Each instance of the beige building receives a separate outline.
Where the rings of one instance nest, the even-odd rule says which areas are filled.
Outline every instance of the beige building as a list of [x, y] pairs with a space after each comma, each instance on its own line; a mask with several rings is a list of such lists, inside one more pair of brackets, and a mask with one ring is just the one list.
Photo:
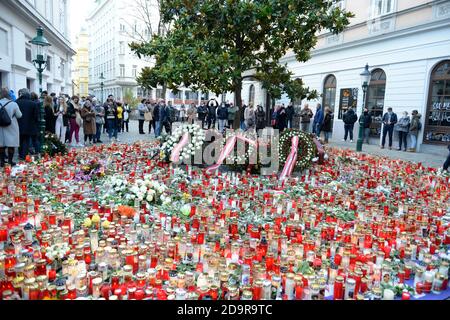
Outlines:
[[[320, 34], [318, 43], [312, 54], [311, 59], [305, 63], [299, 63], [292, 54], [287, 54], [280, 62], [287, 63], [294, 76], [302, 78], [307, 86], [322, 93], [322, 97], [309, 105], [320, 103], [334, 110], [333, 139], [342, 139], [344, 132], [342, 117], [349, 103], [357, 107], [358, 116], [361, 112], [363, 103], [360, 74], [368, 63], [372, 77], [364, 105], [368, 106], [372, 114], [372, 143], [380, 144], [381, 118], [390, 106], [400, 116], [403, 111], [418, 110], [422, 115], [423, 128], [418, 137], [419, 148], [426, 152], [434, 150], [428, 145], [433, 145], [440, 150], [450, 142], [450, 0], [341, 0], [334, 4], [354, 13], [350, 26], [341, 34], [337, 36], [325, 31]], [[243, 95], [244, 102], [254, 101], [255, 104], [266, 105], [266, 94], [258, 82], [247, 81], [244, 86]], [[280, 103], [289, 103], [288, 99], [281, 99]], [[357, 138], [358, 127], [354, 131]], [[226, 98], [233, 100], [231, 95]]]
[[88, 96], [89, 92], [89, 35], [85, 29], [82, 29], [76, 40], [76, 49], [77, 53], [74, 57], [74, 62], [73, 79], [74, 83], [73, 90], [74, 94], [80, 97], [84, 97]]

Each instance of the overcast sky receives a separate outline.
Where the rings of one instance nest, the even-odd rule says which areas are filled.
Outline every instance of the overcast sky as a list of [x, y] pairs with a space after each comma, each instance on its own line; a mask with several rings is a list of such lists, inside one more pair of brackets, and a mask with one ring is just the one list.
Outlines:
[[70, 19], [70, 24], [69, 26], [71, 41], [74, 45], [77, 34], [80, 32], [82, 26], [85, 24], [85, 20], [94, 7], [94, 0], [69, 0], [70, 7], [69, 11]]

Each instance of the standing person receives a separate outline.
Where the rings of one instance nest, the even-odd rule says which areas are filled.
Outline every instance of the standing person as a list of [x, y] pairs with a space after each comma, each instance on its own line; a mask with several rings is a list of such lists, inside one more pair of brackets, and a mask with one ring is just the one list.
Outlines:
[[279, 106], [278, 109], [276, 116], [276, 130], [277, 128], [280, 132], [280, 133], [284, 131], [287, 127], [287, 119], [286, 110], [284, 106]]
[[261, 130], [265, 128], [266, 126], [266, 114], [264, 108], [260, 105], [257, 106], [256, 115], [256, 130]]
[[[167, 106], [166, 107], [168, 115], [168, 126], [170, 134], [171, 134], [173, 126], [173, 123], [176, 122], [177, 118], [177, 111], [175, 107], [173, 106], [171, 101], [169, 101]], [[166, 127], [166, 131], [167, 133], [167, 129]]]
[[313, 117], [313, 113], [308, 104], [305, 104], [304, 108], [302, 109], [300, 113], [301, 123], [301, 130], [305, 132], [309, 132], [310, 122], [311, 124], [311, 118]]
[[194, 124], [195, 120], [196, 112], [197, 112], [196, 107], [194, 103], [192, 103], [189, 107], [186, 114], [187, 116], [187, 120], [189, 124]]
[[110, 142], [114, 141], [118, 141], [117, 136], [117, 110], [112, 100], [108, 100], [107, 106], [105, 110], [106, 118], [107, 119], [106, 124]]
[[160, 104], [156, 103], [154, 106], [153, 111], [153, 118], [155, 133], [155, 137], [159, 137], [161, 133], [161, 129], [160, 112], [160, 108], [161, 108]]
[[164, 103], [166, 102], [162, 100], [160, 104], [160, 108], [159, 112], [160, 116], [160, 126], [159, 135], [157, 136], [161, 135], [162, 129], [164, 127], [166, 133], [170, 135], [171, 135], [171, 127], [170, 112], [170, 108]]
[[[79, 134], [80, 129], [82, 125], [82, 120], [80, 112], [81, 112], [81, 107], [79, 103], [79, 99], [78, 96], [73, 96], [71, 101], [68, 102], [67, 113], [67, 115], [69, 119], [69, 128], [70, 126], [69, 135], [69, 143], [72, 143], [73, 139], [73, 135], [75, 134], [75, 138], [76, 140], [77, 146], [82, 147], [84, 145], [80, 143]], [[72, 144], [73, 148], [76, 145]]]
[[328, 145], [330, 134], [332, 131], [332, 125], [333, 115], [330, 108], [326, 106], [325, 110], [325, 114], [323, 123], [321, 132], [322, 130], [324, 133], [324, 143]]
[[197, 111], [198, 111], [198, 118], [201, 123], [202, 129], [205, 129], [206, 120], [208, 112], [208, 110], [205, 104], [205, 102], [202, 102], [200, 106]]
[[156, 128], [154, 118], [154, 112], [155, 104], [152, 104], [150, 100], [147, 100], [146, 105], [148, 111], [146, 115], [146, 116], [149, 123], [148, 129], [150, 135], [153, 127], [153, 130], [156, 134]]
[[122, 132], [125, 132], [125, 128], [127, 133], [129, 132], [129, 123], [131, 111], [130, 107], [129, 107], [128, 103], [126, 103], [124, 104], [123, 113], [123, 117]]
[[228, 128], [232, 128], [235, 130], [239, 129], [239, 127], [235, 129], [235, 125], [234, 125], [236, 117], [238, 113], [238, 107], [231, 103], [228, 109]]
[[183, 103], [180, 108], [180, 112], [179, 116], [180, 118], [180, 122], [183, 123], [185, 121], [186, 109], [185, 105]]
[[404, 147], [404, 151], [407, 151], [407, 138], [409, 130], [410, 124], [410, 117], [408, 116], [408, 112], [404, 111], [406, 112], [403, 112], [402, 117], [399, 119], [394, 128], [399, 134], [399, 146], [398, 151], [402, 151], [402, 144]]
[[208, 104], [208, 116], [207, 114], [208, 129], [215, 128], [216, 120], [216, 111], [219, 105], [217, 101], [215, 100], [210, 100]]
[[317, 137], [320, 137], [321, 127], [324, 119], [324, 115], [321, 104], [317, 104], [316, 115], [315, 113], [313, 124], [313, 133], [316, 134]]
[[5, 163], [6, 149], [8, 153], [8, 162], [10, 166], [14, 166], [15, 164], [13, 161], [15, 149], [20, 146], [20, 140], [19, 125], [17, 119], [20, 119], [22, 116], [19, 106], [15, 102], [11, 100], [10, 94], [8, 88], [2, 88], [0, 95], [0, 109], [5, 109], [11, 121], [11, 123], [7, 126], [0, 126], [0, 167], [4, 167]]
[[271, 116], [271, 124], [274, 129], [278, 128], [277, 127], [277, 121], [278, 111], [280, 108], [280, 106], [278, 105], [276, 106], [272, 109]]
[[246, 128], [246, 130], [253, 130], [255, 129], [256, 121], [256, 113], [253, 104], [249, 104], [245, 111], [244, 116]]
[[145, 113], [149, 111], [148, 110], [146, 104], [146, 99], [143, 99], [139, 105], [138, 106], [138, 110], [139, 114], [138, 118], [139, 124], [139, 134], [145, 134], [144, 129], [145, 117]]
[[122, 104], [123, 103], [119, 102], [117, 104], [117, 132], [120, 133], [122, 132], [123, 116], [123, 109]]
[[58, 100], [58, 106], [57, 104], [56, 109], [54, 112], [56, 116], [55, 127], [55, 131], [56, 135], [60, 141], [64, 144], [66, 140], [66, 129], [69, 124], [68, 109], [66, 101], [64, 97], [60, 97]]
[[386, 135], [389, 134], [389, 149], [392, 150], [393, 136], [394, 127], [398, 120], [397, 115], [394, 113], [392, 108], [388, 108], [388, 112], [384, 114], [382, 121], [383, 125], [383, 129], [382, 144], [381, 149], [385, 148], [386, 139]]
[[372, 117], [370, 114], [368, 109], [366, 108], [365, 107], [363, 115], [360, 116], [359, 123], [361, 123], [361, 121], [364, 121], [364, 130], [363, 141], [365, 140], [367, 144], [370, 144], [370, 139], [369, 141], [370, 133], [371, 129]]
[[409, 152], [416, 152], [417, 140], [417, 138], [422, 127], [421, 118], [421, 116], [416, 109], [412, 111], [412, 116], [410, 129], [409, 131], [411, 143], [411, 148], [408, 149]]
[[52, 134], [55, 134], [55, 126], [56, 118], [54, 112], [54, 104], [53, 99], [51, 96], [47, 96], [44, 101], [45, 121], [45, 127], [46, 125], [45, 131]]
[[103, 106], [94, 99], [93, 102], [94, 103], [93, 107], [95, 112], [96, 132], [95, 139], [94, 143], [103, 143], [101, 140], [101, 136], [103, 127], [105, 124], [105, 119], [104, 121], [105, 115], [105, 110]]
[[294, 114], [295, 112], [294, 107], [292, 103], [290, 103], [286, 109], [287, 127], [291, 129], [292, 127], [293, 129], [293, 120]]
[[239, 111], [240, 121], [240, 126], [241, 130], [245, 131], [246, 130], [245, 123], [245, 110], [247, 109], [247, 105], [243, 104], [245, 105], [242, 105]]
[[16, 101], [22, 114], [22, 116], [18, 121], [20, 136], [20, 140], [19, 157], [21, 160], [25, 160], [26, 156], [29, 155], [31, 141], [39, 134], [39, 105], [31, 100], [31, 96], [28, 89], [22, 89], [18, 91], [19, 97]]
[[94, 140], [95, 141], [94, 137], [96, 133], [96, 115], [95, 111], [92, 107], [91, 101], [87, 100], [86, 100], [83, 107], [81, 111], [81, 116], [83, 120], [83, 125], [84, 139], [85, 145], [89, 140], [89, 144], [92, 144]]
[[353, 111], [353, 107], [349, 107], [349, 108], [345, 113], [343, 116], [344, 127], [345, 131], [345, 135], [343, 141], [347, 141], [348, 136], [350, 136], [350, 142], [353, 142], [353, 138], [354, 124], [357, 122], [358, 118], [354, 110]]
[[222, 103], [218, 109], [216, 110], [217, 114], [216, 115], [218, 120], [219, 132], [223, 134], [225, 131], [225, 123], [228, 119], [228, 109], [224, 101]]

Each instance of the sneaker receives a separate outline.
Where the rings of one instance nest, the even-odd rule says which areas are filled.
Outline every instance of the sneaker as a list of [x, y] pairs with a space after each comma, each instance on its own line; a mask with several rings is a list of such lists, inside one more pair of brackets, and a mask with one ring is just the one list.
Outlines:
[[355, 141], [351, 140], [349, 141], [352, 143]]
[[71, 143], [70, 146], [74, 148], [78, 146], [77, 145], [76, 143]]
[[346, 140], [344, 139], [342, 139], [342, 142], [346, 142]]
[[385, 149], [385, 147], [383, 146], [381, 146], [381, 149]]
[[82, 143], [80, 143], [79, 142], [78, 147], [82, 147], [81, 148], [86, 146]]
[[102, 144], [104, 142], [100, 140], [97, 141], [98, 144]]

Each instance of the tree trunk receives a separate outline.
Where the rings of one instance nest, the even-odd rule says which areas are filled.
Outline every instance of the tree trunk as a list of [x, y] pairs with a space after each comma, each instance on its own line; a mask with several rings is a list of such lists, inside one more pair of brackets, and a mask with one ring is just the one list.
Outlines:
[[239, 80], [234, 86], [234, 103], [240, 110], [242, 107], [242, 80]]
[[167, 87], [166, 84], [163, 84], [162, 93], [162, 99], [163, 99], [165, 103], [167, 103], [166, 98]]

